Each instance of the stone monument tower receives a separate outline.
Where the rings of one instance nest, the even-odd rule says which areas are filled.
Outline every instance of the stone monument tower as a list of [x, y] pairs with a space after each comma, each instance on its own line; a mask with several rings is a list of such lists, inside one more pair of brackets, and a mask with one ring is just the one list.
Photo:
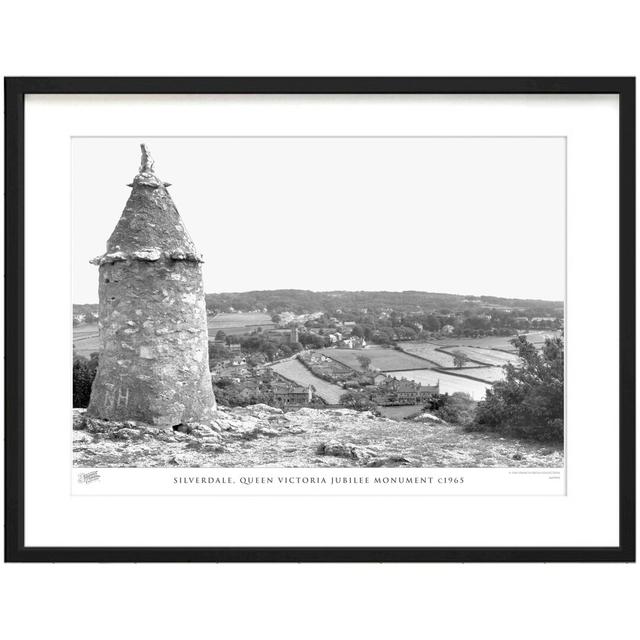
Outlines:
[[99, 326], [101, 346], [98, 369], [93, 385], [87, 415], [105, 420], [133, 420], [168, 428], [181, 424], [207, 422], [216, 408], [209, 369], [207, 320], [200, 258], [167, 190], [168, 184], [158, 179], [153, 170], [153, 162], [145, 145], [141, 145], [142, 157], [139, 173], [130, 185], [132, 191], [121, 216], [107, 243], [106, 253], [91, 261], [99, 266]]

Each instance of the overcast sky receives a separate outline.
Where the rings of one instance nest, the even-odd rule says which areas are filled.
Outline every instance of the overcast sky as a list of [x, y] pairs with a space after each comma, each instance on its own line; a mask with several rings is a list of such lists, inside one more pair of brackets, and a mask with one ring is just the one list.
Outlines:
[[77, 303], [97, 302], [97, 268], [88, 261], [105, 250], [105, 244], [123, 210], [140, 162], [139, 142], [148, 142], [158, 177], [172, 184], [169, 190], [185, 224], [204, 259], [205, 289], [208, 293], [287, 288], [322, 290], [406, 290], [564, 300], [565, 146], [563, 138], [149, 138], [74, 138], [72, 142], [73, 264], [73, 300]]

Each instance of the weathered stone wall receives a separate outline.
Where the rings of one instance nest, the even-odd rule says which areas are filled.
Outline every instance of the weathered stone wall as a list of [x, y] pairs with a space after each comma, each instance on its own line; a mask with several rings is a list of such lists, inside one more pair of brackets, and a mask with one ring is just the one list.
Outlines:
[[87, 414], [95, 418], [114, 421], [136, 421], [163, 427], [210, 421], [216, 406], [209, 370], [207, 321], [201, 267], [202, 262], [167, 190], [168, 185], [155, 175], [152, 160], [145, 145], [141, 145], [142, 157], [139, 172], [131, 183], [132, 190], [119, 221], [107, 242], [107, 252], [91, 262], [99, 266], [99, 327], [101, 343], [100, 357]]
[[201, 422], [210, 418], [215, 405], [208, 363], [208, 342], [206, 313], [200, 262], [183, 259], [176, 260], [164, 255], [155, 260], [131, 258], [103, 263], [99, 270], [99, 327], [102, 346], [98, 371], [94, 382], [88, 414], [105, 420], [136, 420], [159, 426], [170, 427], [181, 423]]

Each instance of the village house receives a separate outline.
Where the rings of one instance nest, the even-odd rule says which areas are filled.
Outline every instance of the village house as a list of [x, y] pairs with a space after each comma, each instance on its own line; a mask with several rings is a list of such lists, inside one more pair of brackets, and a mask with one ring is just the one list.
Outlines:
[[361, 349], [365, 347], [367, 343], [364, 338], [362, 338], [355, 336], [350, 336], [352, 337], [345, 338], [338, 344], [339, 348], [348, 349]]
[[242, 362], [238, 362], [234, 364], [233, 363], [217, 364], [212, 371], [212, 376], [217, 379], [224, 378], [230, 379], [236, 382], [240, 381], [248, 375], [249, 371], [248, 367]]
[[424, 386], [414, 381], [406, 379], [397, 379], [386, 376], [386, 380], [382, 381], [376, 385], [373, 401], [382, 406], [393, 406], [414, 405], [423, 404], [429, 401], [432, 396], [439, 394], [439, 383], [432, 386]]
[[231, 343], [227, 343], [227, 337], [221, 338], [215, 337], [213, 342], [217, 347], [221, 347], [232, 353], [237, 353], [241, 352], [241, 344], [233, 342]]
[[270, 392], [271, 400], [275, 405], [282, 408], [307, 406], [312, 404], [313, 400], [313, 390], [311, 386], [304, 387], [293, 383], [285, 382], [274, 382], [271, 386]]
[[243, 387], [238, 393], [238, 398], [244, 401], [248, 401], [253, 398], [260, 393], [260, 386], [257, 380], [243, 380]]
[[264, 368], [262, 367], [269, 362], [267, 357], [264, 353], [256, 352], [247, 357], [250, 359], [248, 361], [254, 366], [258, 369]]
[[299, 329], [296, 327], [288, 329], [271, 329], [264, 333], [268, 339], [281, 344], [290, 344], [299, 342]]

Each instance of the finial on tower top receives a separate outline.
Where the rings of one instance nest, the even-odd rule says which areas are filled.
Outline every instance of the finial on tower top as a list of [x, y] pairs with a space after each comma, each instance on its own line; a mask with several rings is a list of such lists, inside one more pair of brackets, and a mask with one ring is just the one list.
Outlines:
[[141, 144], [141, 163], [139, 171], [141, 173], [153, 173], [153, 168], [154, 162], [149, 152], [146, 144]]
[[128, 187], [142, 186], [156, 189], [160, 187], [169, 187], [171, 183], [163, 182], [154, 174], [154, 162], [149, 152], [147, 145], [143, 143], [140, 145], [141, 149], [141, 162], [138, 173], [135, 177], [132, 183], [127, 184]]

